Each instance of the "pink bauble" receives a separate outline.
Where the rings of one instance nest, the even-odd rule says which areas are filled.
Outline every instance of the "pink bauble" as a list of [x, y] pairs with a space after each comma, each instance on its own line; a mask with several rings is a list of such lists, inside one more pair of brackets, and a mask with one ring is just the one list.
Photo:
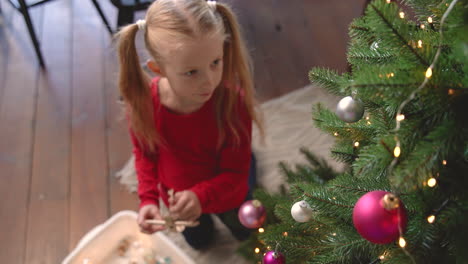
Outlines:
[[401, 227], [401, 231], [404, 232], [407, 224], [407, 216], [405, 208], [402, 202], [400, 201], [395, 202], [393, 209], [386, 209], [384, 206], [383, 197], [389, 192], [383, 191], [372, 191], [362, 196], [357, 202], [354, 207], [353, 214], [353, 223], [359, 234], [366, 239], [373, 243], [380, 244], [386, 244], [395, 241], [400, 235], [399, 226]]
[[277, 251], [269, 251], [264, 255], [262, 264], [284, 264], [285, 262], [285, 258], [283, 254]]
[[266, 216], [266, 212], [264, 207], [259, 200], [250, 200], [245, 202], [241, 205], [241, 206], [238, 212], [238, 217], [241, 224], [248, 228], [257, 228], [261, 227], [265, 220]]

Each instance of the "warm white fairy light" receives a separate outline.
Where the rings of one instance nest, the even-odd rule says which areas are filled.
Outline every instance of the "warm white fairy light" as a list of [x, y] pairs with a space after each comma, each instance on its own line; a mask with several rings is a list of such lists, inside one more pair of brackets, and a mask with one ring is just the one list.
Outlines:
[[432, 17], [428, 17], [427, 21], [429, 22], [427, 23], [433, 23], [433, 21]]
[[265, 231], [264, 228], [260, 228], [258, 229], [259, 233], [263, 233]]
[[386, 1], [389, 5], [391, 2], [391, 0], [386, 0]]
[[334, 136], [338, 136], [338, 133], [336, 132], [334, 132]]
[[399, 121], [403, 121], [405, 118], [406, 117], [402, 114], [400, 114], [396, 116], [396, 120]]
[[380, 261], [381, 260], [384, 260], [386, 258], [384, 257], [386, 256], [383, 255], [379, 256]]
[[287, 237], [288, 236], [288, 232], [283, 232], [283, 236]]
[[422, 40], [418, 40], [418, 48], [422, 48]]
[[430, 66], [426, 71], [425, 75], [427, 79], [428, 78], [431, 78], [432, 74], [432, 69]]
[[393, 77], [396, 75], [392, 72], [391, 74], [390, 72], [390, 76]]
[[437, 184], [437, 180], [434, 178], [430, 178], [429, 180], [428, 178], [427, 184], [429, 187], [433, 187]]
[[405, 13], [404, 12], [400, 12], [399, 14], [400, 18], [404, 19], [403, 18], [405, 17]]
[[394, 155], [397, 159], [400, 155], [401, 153], [401, 148], [398, 146], [397, 145], [394, 149]]
[[434, 224], [435, 219], [435, 215], [430, 215], [427, 219], [428, 223], [432, 224], [433, 222]]
[[359, 142], [357, 140], [354, 144], [355, 147], [359, 147]]
[[403, 248], [406, 246], [406, 242], [404, 238], [402, 237], [400, 237], [399, 240], [399, 245], [402, 249]]
[[425, 29], [425, 25], [423, 24], [421, 24], [420, 27], [421, 29]]
[[445, 160], [443, 160], [442, 163], [443, 165], [447, 165], [447, 161]]
[[256, 249], [254, 250], [257, 255], [260, 251], [261, 250], [257, 247], [258, 248], [254, 248]]
[[331, 235], [335, 236], [338, 234], [334, 233]]
[[[429, 81], [429, 79], [432, 75], [432, 69], [435, 65], [441, 53], [443, 40], [443, 30], [445, 21], [449, 14], [453, 9], [459, 0], [453, 0], [450, 4], [446, 3], [447, 9], [443, 15], [441, 19], [440, 24], [439, 35], [440, 35], [438, 48], [432, 62], [426, 71], [425, 76], [426, 77], [419, 87], [412, 92], [400, 105], [397, 111], [397, 116], [401, 113], [406, 104], [413, 100], [416, 95], [416, 93], [423, 89]], [[401, 151], [399, 147], [400, 145], [400, 141], [398, 137], [398, 132], [401, 126], [399, 121], [396, 121], [396, 126], [394, 130], [395, 136], [396, 146], [394, 150], [394, 155], [395, 157], [392, 161], [388, 169], [388, 172], [390, 175], [394, 167], [398, 161], [398, 157]], [[423, 26], [423, 24], [420, 25]]]

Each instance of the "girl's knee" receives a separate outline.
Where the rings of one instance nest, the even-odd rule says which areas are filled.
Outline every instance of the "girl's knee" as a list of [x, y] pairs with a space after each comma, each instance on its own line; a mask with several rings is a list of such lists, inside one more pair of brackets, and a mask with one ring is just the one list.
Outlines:
[[187, 243], [193, 248], [197, 250], [201, 250], [207, 248], [212, 242], [214, 238], [214, 224], [212, 219], [210, 215], [202, 215], [199, 220], [200, 224], [199, 226], [188, 228], [185, 229], [182, 233]]

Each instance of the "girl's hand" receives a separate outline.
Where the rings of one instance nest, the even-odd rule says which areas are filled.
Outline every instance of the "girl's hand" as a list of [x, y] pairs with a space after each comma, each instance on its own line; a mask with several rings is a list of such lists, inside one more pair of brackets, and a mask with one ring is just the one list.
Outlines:
[[159, 208], [156, 205], [152, 204], [147, 204], [139, 209], [139, 212], [137, 220], [138, 224], [142, 233], [151, 234], [158, 231], [164, 230], [166, 228], [163, 226], [155, 225], [146, 223], [145, 220], [162, 220], [162, 218], [159, 212]]
[[191, 191], [186, 190], [184, 191], [175, 193], [174, 197], [169, 199], [170, 209], [170, 213], [174, 220], [178, 220], [193, 221], [197, 220], [201, 215], [202, 210], [201, 205], [198, 198], [195, 193]]

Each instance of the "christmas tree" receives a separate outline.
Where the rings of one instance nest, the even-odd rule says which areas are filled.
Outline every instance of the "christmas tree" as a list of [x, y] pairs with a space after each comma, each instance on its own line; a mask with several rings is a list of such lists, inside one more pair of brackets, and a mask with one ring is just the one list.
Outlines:
[[[282, 163], [281, 168], [288, 179], [288, 192], [272, 195], [262, 191], [255, 192], [255, 198], [261, 201], [267, 210], [267, 220], [246, 247], [257, 262], [268, 263], [468, 263], [468, 0], [409, 0], [397, 3], [389, 0], [376, 0], [369, 3], [363, 16], [354, 20], [350, 27], [351, 40], [347, 55], [351, 72], [340, 75], [331, 70], [315, 68], [309, 72], [310, 81], [343, 98], [335, 109], [329, 110], [320, 105], [313, 106], [313, 120], [316, 126], [335, 137], [336, 142], [330, 153], [334, 158], [349, 165], [344, 172], [336, 172], [306, 149], [302, 150], [311, 164], [296, 166], [295, 170]], [[411, 18], [402, 10], [412, 10]]]

